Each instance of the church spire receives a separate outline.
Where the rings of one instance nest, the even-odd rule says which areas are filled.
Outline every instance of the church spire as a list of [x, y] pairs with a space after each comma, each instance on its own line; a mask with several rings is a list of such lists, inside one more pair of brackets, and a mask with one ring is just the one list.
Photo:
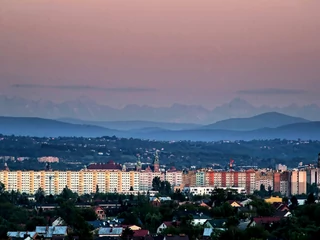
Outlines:
[[159, 159], [158, 150], [156, 150], [155, 154], [154, 165], [153, 163], [154, 167], [154, 172], [159, 172]]
[[4, 164], [4, 169], [5, 171], [9, 171], [9, 168], [6, 162]]
[[138, 153], [137, 157], [136, 170], [139, 171], [141, 170], [142, 166], [140, 156]]

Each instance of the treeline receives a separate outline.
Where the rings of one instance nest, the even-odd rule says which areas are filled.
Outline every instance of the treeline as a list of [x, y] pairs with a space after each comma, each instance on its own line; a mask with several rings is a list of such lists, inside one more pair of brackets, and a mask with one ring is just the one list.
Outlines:
[[[212, 162], [217, 163], [226, 166], [230, 158], [236, 159], [236, 165], [257, 165], [263, 167], [273, 167], [277, 163], [287, 164], [289, 166], [295, 166], [300, 162], [310, 162], [310, 159], [315, 159], [320, 148], [320, 141], [311, 141], [306, 144], [297, 144], [294, 142], [279, 139], [262, 141], [218, 142], [202, 142], [180, 141], [172, 143], [168, 142], [118, 138], [114, 137], [88, 138], [72, 138], [68, 137], [54, 138], [40, 138], [8, 136], [0, 136], [0, 156], [29, 157], [33, 159], [43, 156], [55, 156], [61, 158], [63, 162], [67, 162], [81, 161], [82, 165], [92, 162], [104, 162], [111, 159], [117, 162], [122, 163], [126, 161], [136, 161], [135, 156], [139, 153], [143, 162], [151, 162], [153, 158], [153, 151], [156, 149], [162, 149], [160, 157], [161, 163], [168, 166], [187, 167], [194, 165], [201, 167], [211, 166]], [[18, 168], [22, 163], [9, 162], [9, 167]], [[67, 167], [60, 162], [56, 167], [61, 170], [61, 167]], [[102, 156], [97, 153], [103, 153]]]

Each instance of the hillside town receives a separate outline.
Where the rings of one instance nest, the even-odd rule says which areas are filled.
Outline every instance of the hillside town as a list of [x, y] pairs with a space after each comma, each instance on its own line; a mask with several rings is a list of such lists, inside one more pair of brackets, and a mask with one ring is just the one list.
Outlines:
[[[247, 170], [242, 172], [232, 171], [234, 161], [230, 161], [230, 169], [226, 171], [216, 171], [205, 169], [179, 171], [173, 168], [163, 171], [160, 167], [159, 157], [156, 152], [153, 165], [143, 169], [139, 160], [133, 170], [112, 161], [106, 164], [92, 164], [77, 172], [51, 170], [49, 162], [44, 171], [11, 171], [7, 166], [1, 171], [0, 212], [1, 218], [0, 239], [21, 240], [41, 239], [60, 240], [91, 240], [169, 240], [250, 239], [294, 239], [316, 239], [320, 232], [317, 226], [319, 221], [316, 214], [319, 210], [317, 191], [318, 169], [310, 166], [292, 170]], [[304, 223], [297, 220], [307, 216], [309, 220]], [[12, 217], [12, 211], [18, 217]], [[303, 233], [308, 238], [301, 238]]]
[[34, 194], [40, 187], [47, 195], [54, 194], [60, 194], [66, 186], [72, 191], [81, 194], [92, 194], [96, 192], [97, 188], [102, 192], [106, 192], [126, 194], [151, 191], [153, 187], [152, 184], [153, 179], [157, 177], [162, 181], [168, 182], [174, 191], [188, 192], [194, 195], [210, 194], [216, 188], [227, 188], [236, 189], [240, 193], [252, 194], [256, 191], [260, 191], [262, 186], [267, 190], [274, 192], [287, 197], [294, 195], [305, 195], [309, 193], [311, 188], [316, 189], [320, 183], [319, 177], [320, 163], [320, 153], [317, 166], [310, 165], [304, 166], [302, 165], [294, 169], [288, 170], [284, 165], [277, 165], [275, 169], [261, 169], [233, 170], [234, 161], [230, 159], [229, 170], [199, 169], [178, 170], [174, 167], [167, 169], [162, 169], [160, 163], [158, 152], [156, 152], [153, 164], [143, 168], [139, 157], [136, 164], [128, 166], [119, 164], [111, 160], [107, 163], [102, 164], [98, 163], [91, 164], [78, 171], [56, 171], [52, 169], [49, 162], [43, 171], [10, 171], [6, 162], [4, 168], [0, 173], [0, 180], [8, 191], [17, 191], [28, 194]]

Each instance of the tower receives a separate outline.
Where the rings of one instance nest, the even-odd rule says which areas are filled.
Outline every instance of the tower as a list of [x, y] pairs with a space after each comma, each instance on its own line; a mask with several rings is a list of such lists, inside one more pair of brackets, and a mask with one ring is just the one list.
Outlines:
[[155, 156], [154, 163], [153, 164], [154, 168], [154, 172], [159, 172], [159, 160], [158, 151], [156, 151]]
[[127, 169], [125, 164], [123, 164], [122, 167], [122, 171], [125, 172], [126, 172]]
[[138, 155], [138, 159], [136, 165], [136, 171], [141, 171], [142, 167], [141, 160], [140, 159], [140, 155]]
[[320, 154], [319, 152], [318, 157], [317, 168], [320, 168]]
[[45, 171], [52, 171], [51, 166], [49, 162], [47, 162], [45, 167]]
[[4, 169], [5, 171], [9, 171], [9, 168], [6, 162], [4, 164]]

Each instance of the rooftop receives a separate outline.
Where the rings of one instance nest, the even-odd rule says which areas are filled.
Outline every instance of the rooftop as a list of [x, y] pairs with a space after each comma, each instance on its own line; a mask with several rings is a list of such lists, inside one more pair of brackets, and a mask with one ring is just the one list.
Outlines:
[[111, 160], [109, 162], [105, 163], [97, 163], [91, 164], [88, 166], [87, 167], [88, 170], [122, 170], [122, 168], [121, 164], [118, 164]]
[[105, 228], [103, 227], [99, 229], [98, 234], [99, 235], [116, 235], [120, 236], [122, 234], [123, 228], [121, 227], [117, 227], [113, 228], [107, 227]]

